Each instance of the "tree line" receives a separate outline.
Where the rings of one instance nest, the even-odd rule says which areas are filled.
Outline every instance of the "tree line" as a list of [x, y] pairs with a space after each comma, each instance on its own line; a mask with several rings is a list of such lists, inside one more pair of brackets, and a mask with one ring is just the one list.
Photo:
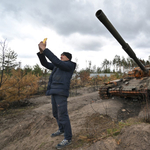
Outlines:
[[[136, 67], [138, 67], [134, 60], [133, 59], [129, 57], [125, 58], [124, 56], [115, 55], [115, 58], [114, 56], [113, 60], [104, 59], [100, 65], [96, 68], [95, 64], [92, 68], [92, 63], [91, 61], [87, 62], [89, 63], [87, 68], [86, 66], [86, 69], [81, 69], [80, 72], [85, 71], [85, 70], [91, 73], [117, 73], [115, 72], [120, 73], [124, 73], [129, 71], [135, 68]], [[149, 66], [150, 64], [150, 57], [149, 55], [148, 60], [140, 59], [139, 59], [141, 63], [145, 66]]]
[[[97, 72], [106, 72], [104, 73], [111, 72], [121, 72], [119, 73], [123, 72], [121, 73], [128, 72], [130, 70], [131, 70], [136, 67], [138, 67], [134, 60], [131, 58], [130, 57], [126, 58], [124, 56], [120, 57], [119, 55], [116, 55], [112, 61], [110, 61], [106, 59], [102, 62], [102, 64], [100, 68], [98, 68]], [[146, 66], [150, 65], [150, 57], [149, 55], [148, 60], [140, 59], [139, 59], [141, 63], [145, 66]]]

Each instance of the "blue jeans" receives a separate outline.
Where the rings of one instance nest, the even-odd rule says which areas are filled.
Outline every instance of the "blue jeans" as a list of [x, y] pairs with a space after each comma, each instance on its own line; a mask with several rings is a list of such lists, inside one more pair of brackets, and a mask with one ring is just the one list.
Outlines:
[[52, 109], [53, 115], [56, 119], [59, 127], [59, 130], [62, 132], [64, 132], [64, 136], [66, 140], [71, 140], [72, 138], [72, 133], [71, 128], [70, 121], [67, 108], [67, 97], [59, 95], [51, 95]]

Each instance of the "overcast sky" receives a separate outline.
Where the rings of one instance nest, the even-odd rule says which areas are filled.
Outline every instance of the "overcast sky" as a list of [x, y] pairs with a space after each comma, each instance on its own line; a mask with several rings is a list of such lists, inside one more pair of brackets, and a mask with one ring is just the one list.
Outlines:
[[0, 5], [0, 14], [1, 18], [0, 23], [0, 41], [7, 39], [8, 46], [18, 54], [18, 61], [22, 62], [22, 68], [26, 65], [34, 66], [36, 64], [40, 64], [36, 54], [38, 51], [38, 43], [45, 38], [48, 38], [47, 42], [47, 46], [56, 56], [60, 58], [60, 55], [63, 51], [72, 53], [73, 57], [72, 61], [79, 63], [79, 69], [86, 68], [88, 65], [88, 61], [92, 61], [92, 66], [96, 65], [96, 67], [100, 66], [104, 59], [112, 60], [116, 55], [128, 57], [120, 45], [96, 17], [95, 14], [100, 8], [123, 38], [135, 52], [137, 57], [143, 59], [147, 60], [150, 55], [150, 1], [146, 0], [60, 0], [1, 0]]

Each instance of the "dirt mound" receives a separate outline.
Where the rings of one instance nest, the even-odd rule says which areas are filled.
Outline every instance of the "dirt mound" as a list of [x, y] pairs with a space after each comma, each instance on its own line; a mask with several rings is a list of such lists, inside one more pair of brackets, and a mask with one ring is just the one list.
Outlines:
[[99, 141], [89, 147], [85, 147], [84, 150], [118, 150], [149, 150], [150, 148], [150, 125], [145, 123], [140, 124], [136, 125], [135, 125], [122, 129], [121, 133], [116, 137], [115, 138], [111, 137]]
[[[32, 105], [25, 108], [16, 109], [12, 109], [8, 111], [0, 113], [0, 150], [25, 150], [29, 149], [36, 150], [55, 150], [55, 146], [61, 141], [63, 140], [63, 136], [51, 138], [50, 134], [57, 130], [57, 125], [55, 120], [52, 116], [52, 109], [50, 97], [43, 96], [39, 97], [30, 99]], [[98, 91], [90, 93], [89, 89], [85, 90], [81, 92], [83, 95], [75, 97], [68, 97], [68, 109], [72, 127], [73, 137], [73, 142], [75, 141], [77, 136], [83, 129], [87, 129], [87, 126], [85, 126], [86, 118], [90, 117], [94, 114], [102, 114], [110, 116], [113, 121], [117, 121], [120, 114], [122, 114], [121, 118], [128, 118], [131, 116], [137, 116], [141, 108], [135, 111], [129, 107], [125, 107], [123, 100], [117, 98], [111, 99], [104, 101], [99, 98]], [[120, 135], [114, 138], [114, 137], [105, 138], [98, 141], [91, 145], [86, 143], [81, 145], [71, 146], [64, 150], [100, 150], [106, 149], [110, 150], [135, 149], [150, 149], [150, 145], [148, 145], [150, 140], [150, 129], [149, 124], [140, 124], [138, 125], [130, 126], [122, 130]], [[105, 124], [100, 128], [106, 128]], [[124, 117], [125, 113], [129, 116]], [[138, 103], [134, 102], [135, 106]], [[93, 120], [90, 118], [89, 122]], [[100, 129], [94, 129], [95, 131]], [[89, 128], [94, 128], [93, 126]]]
[[141, 124], [135, 125], [122, 129], [121, 133], [120, 134], [117, 138], [119, 142], [118, 148], [115, 150], [134, 150], [132, 149], [141, 150], [149, 150], [150, 148], [150, 124], [143, 123]]
[[93, 144], [89, 147], [84, 148], [84, 150], [116, 150], [117, 146], [116, 141], [114, 138], [110, 137], [106, 138], [108, 139], [102, 140], [101, 140], [97, 142], [94, 144]]

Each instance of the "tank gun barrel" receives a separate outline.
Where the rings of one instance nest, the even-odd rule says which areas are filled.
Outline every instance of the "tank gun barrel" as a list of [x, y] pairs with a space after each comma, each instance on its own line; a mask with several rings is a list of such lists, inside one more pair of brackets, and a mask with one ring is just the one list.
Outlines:
[[96, 16], [99, 20], [109, 31], [115, 38], [120, 44], [124, 50], [137, 64], [146, 74], [148, 71], [144, 66], [139, 60], [136, 56], [132, 49], [129, 45], [129, 44], [124, 41], [124, 40], [114, 27], [103, 12], [102, 10], [98, 10], [96, 13]]

